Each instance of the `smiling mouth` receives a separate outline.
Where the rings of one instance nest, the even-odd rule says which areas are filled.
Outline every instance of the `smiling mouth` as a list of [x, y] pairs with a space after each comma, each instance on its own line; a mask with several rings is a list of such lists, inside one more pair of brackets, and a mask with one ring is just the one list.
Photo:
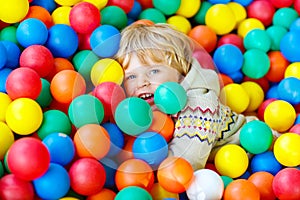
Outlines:
[[142, 99], [147, 101], [148, 100], [153, 99], [154, 95], [150, 93], [145, 93], [138, 96], [138, 97]]

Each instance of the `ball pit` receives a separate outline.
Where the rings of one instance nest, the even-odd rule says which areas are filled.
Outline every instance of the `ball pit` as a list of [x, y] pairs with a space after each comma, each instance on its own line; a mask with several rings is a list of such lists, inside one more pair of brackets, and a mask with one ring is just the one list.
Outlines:
[[[0, 11], [0, 128], [0, 163], [5, 169], [0, 169], [0, 199], [12, 199], [20, 197], [25, 200], [40, 199], [163, 199], [187, 199], [188, 187], [191, 182], [197, 179], [185, 162], [171, 164], [165, 171], [161, 168], [157, 171], [150, 166], [148, 176], [143, 183], [151, 182], [146, 189], [136, 185], [140, 178], [130, 176], [139, 170], [132, 168], [131, 174], [126, 174], [126, 188], [116, 188], [122, 180], [115, 181], [115, 173], [118, 166], [135, 157], [150, 161], [147, 155], [135, 156], [144, 147], [140, 140], [144, 132], [157, 132], [167, 144], [172, 139], [175, 126], [171, 115], [158, 111], [151, 112], [150, 108], [141, 104], [137, 100], [127, 101], [125, 92], [122, 87], [123, 70], [113, 58], [118, 49], [120, 38], [120, 31], [131, 23], [168, 23], [200, 44], [209, 54], [215, 63], [223, 90], [222, 97], [225, 103], [238, 113], [257, 116], [260, 121], [248, 122], [241, 131], [240, 150], [227, 149], [233, 160], [226, 159], [220, 148], [215, 161], [207, 164], [207, 168], [217, 171], [214, 177], [210, 174], [208, 179], [217, 181], [221, 177], [224, 182], [224, 191], [221, 187], [203, 190], [206, 195], [221, 195], [215, 199], [257, 199], [259, 193], [261, 199], [299, 199], [299, 167], [299, 94], [300, 44], [299, 30], [300, 0], [210, 0], [206, 1], [192, 0], [171, 1], [153, 0], [11, 0], [1, 2]], [[255, 123], [263, 122], [278, 133], [271, 143], [270, 132]], [[76, 101], [82, 96], [91, 99], [97, 98], [104, 106], [100, 109], [88, 100]], [[200, 62], [206, 55], [194, 51], [194, 55]], [[74, 108], [75, 103], [80, 104], [78, 111], [68, 113], [69, 107]], [[82, 126], [97, 126], [97, 130], [91, 128], [82, 132]], [[43, 187], [56, 181], [61, 187]], [[111, 170], [103, 169], [100, 163], [107, 164]], [[155, 165], [163, 164], [164, 159], [157, 159]], [[158, 144], [157, 140], [148, 143], [152, 147]], [[113, 64], [96, 62], [107, 59]], [[142, 152], [153, 152], [153, 148], [149, 148]], [[94, 133], [95, 138], [89, 137], [90, 132]], [[251, 156], [246, 157], [244, 150]], [[182, 179], [174, 179], [174, 175]], [[194, 195], [202, 195], [198, 192]]]

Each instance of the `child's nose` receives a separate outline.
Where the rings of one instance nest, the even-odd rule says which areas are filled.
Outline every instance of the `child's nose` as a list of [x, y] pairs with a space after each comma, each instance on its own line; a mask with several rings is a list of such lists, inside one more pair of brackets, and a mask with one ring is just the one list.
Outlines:
[[140, 88], [147, 86], [151, 85], [150, 84], [150, 82], [146, 76], [142, 77], [139, 79], [138, 86]]

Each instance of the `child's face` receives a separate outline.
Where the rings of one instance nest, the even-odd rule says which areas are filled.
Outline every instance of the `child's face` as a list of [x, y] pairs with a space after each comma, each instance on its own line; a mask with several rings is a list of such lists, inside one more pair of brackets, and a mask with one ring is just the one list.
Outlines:
[[125, 77], [123, 82], [125, 91], [128, 97], [132, 97], [133, 96], [141, 98], [148, 102], [153, 109], [157, 109], [154, 105], [154, 93], [157, 87], [162, 83], [171, 81], [174, 82], [180, 82], [183, 76], [175, 69], [166, 65], [162, 65], [149, 61], [147, 65], [142, 64], [134, 54], [129, 63], [128, 67], [125, 71]]

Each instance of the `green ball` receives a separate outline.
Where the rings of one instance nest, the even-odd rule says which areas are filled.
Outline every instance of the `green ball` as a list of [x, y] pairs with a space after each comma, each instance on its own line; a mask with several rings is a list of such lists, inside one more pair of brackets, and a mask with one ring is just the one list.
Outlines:
[[149, 192], [148, 192], [144, 189], [140, 187], [136, 186], [128, 186], [119, 191], [115, 197], [115, 200], [127, 200], [131, 199], [144, 200], [151, 200], [153, 199]]
[[43, 120], [41, 125], [37, 131], [39, 138], [43, 140], [45, 137], [52, 133], [64, 133], [70, 136], [72, 129], [71, 123], [68, 116], [63, 112], [59, 110], [49, 110], [43, 113]]
[[226, 175], [222, 176], [221, 177], [221, 178], [224, 184], [224, 188], [228, 187], [226, 186], [229, 185], [233, 180], [234, 179], [228, 176], [224, 176]]
[[45, 80], [47, 79], [41, 78], [42, 85], [42, 89], [37, 99], [36, 100], [41, 107], [44, 108], [49, 106], [53, 99], [53, 98], [50, 91], [50, 85], [49, 81]]
[[2, 162], [0, 160], [0, 178], [3, 177], [3, 176], [5, 172]]
[[241, 129], [239, 138], [240, 140], [241, 146], [247, 151], [252, 154], [259, 154], [264, 152], [268, 150], [271, 146], [273, 140], [273, 136], [271, 128], [264, 122], [263, 122], [259, 120], [254, 120], [245, 124]]
[[271, 40], [271, 45], [270, 49], [274, 51], [279, 51], [280, 49], [280, 44], [281, 40], [286, 33], [288, 32], [287, 29], [281, 26], [273, 25], [274, 26], [269, 26], [266, 30], [266, 31], [269, 36]]
[[155, 23], [166, 23], [166, 18], [164, 14], [159, 10], [155, 8], [148, 8], [144, 10], [140, 13], [140, 14], [138, 18], [139, 19], [146, 19], [151, 21]]
[[249, 49], [251, 50], [247, 50], [244, 54], [244, 62], [241, 69], [244, 74], [245, 75], [251, 78], [256, 79], [262, 78], [262, 77], [266, 75], [270, 68], [270, 61], [268, 56], [267, 53], [261, 50], [257, 49]]
[[17, 27], [13, 26], [8, 26], [4, 28], [3, 28], [0, 33], [0, 41], [10, 41], [16, 44], [18, 44], [18, 41], [16, 37], [16, 33]]
[[72, 100], [72, 101], [69, 106], [68, 113], [70, 119], [73, 125], [77, 128], [79, 128], [87, 124], [100, 124], [102, 121], [104, 117], [104, 108], [102, 103], [99, 99], [94, 96], [88, 94], [84, 94], [79, 96]]
[[153, 118], [153, 115], [152, 110], [149, 104], [145, 101], [144, 100], [137, 97], [128, 97], [121, 101], [116, 108], [114, 117], [117, 125], [123, 132], [129, 135], [137, 135], [145, 131], [151, 126]]
[[178, 10], [180, 6], [181, 0], [174, 0], [170, 1], [162, 0], [153, 0], [152, 3], [153, 1], [153, 6], [157, 9], [161, 11], [164, 15], [171, 15], [175, 14], [177, 10]]
[[120, 30], [121, 30], [127, 26], [128, 20], [127, 16], [124, 10], [117, 6], [106, 6], [100, 11], [101, 15], [101, 24], [111, 25], [115, 27]]
[[259, 29], [254, 29], [250, 31], [249, 31], [244, 38], [244, 45], [245, 49], [249, 50], [250, 49], [259, 49], [265, 52], [267, 52], [270, 50], [271, 44], [271, 39], [267, 32], [265, 30]]
[[200, 8], [193, 18], [193, 20], [197, 23], [195, 24], [200, 24], [205, 25], [205, 17], [207, 12], [212, 5], [210, 2], [204, 1], [202, 3], [201, 1], [201, 5]]
[[186, 104], [187, 100], [187, 97], [185, 89], [178, 83], [174, 82], [166, 82], [164, 83], [159, 85], [155, 91], [154, 96], [154, 102], [158, 109], [167, 114], [174, 114], [178, 112], [184, 108]]
[[282, 7], [284, 8], [280, 8], [274, 13], [273, 18], [273, 25], [276, 25], [281, 26], [287, 29], [289, 29], [290, 25], [298, 18], [298, 14], [296, 10], [292, 8], [286, 7]]

